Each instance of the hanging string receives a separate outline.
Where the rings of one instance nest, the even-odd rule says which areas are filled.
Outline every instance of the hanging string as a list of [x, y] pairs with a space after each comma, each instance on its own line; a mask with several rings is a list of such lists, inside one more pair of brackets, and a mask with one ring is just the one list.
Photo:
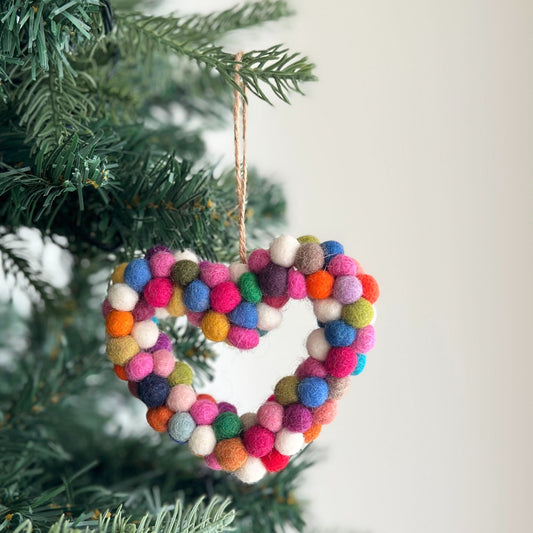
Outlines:
[[234, 90], [234, 105], [233, 109], [234, 129], [235, 163], [235, 167], [236, 187], [238, 204], [239, 224], [239, 253], [240, 259], [243, 264], [247, 263], [246, 244], [246, 231], [245, 227], [246, 211], [247, 181], [246, 140], [247, 109], [246, 96], [246, 87], [239, 73], [243, 52], [238, 52], [235, 57], [236, 66], [234, 80], [237, 86], [241, 88], [242, 94], [236, 87]]

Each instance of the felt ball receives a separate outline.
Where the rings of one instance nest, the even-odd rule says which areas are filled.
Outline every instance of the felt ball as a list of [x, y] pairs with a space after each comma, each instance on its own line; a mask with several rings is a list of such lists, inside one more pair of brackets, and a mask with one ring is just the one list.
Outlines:
[[218, 408], [216, 404], [208, 400], [198, 400], [190, 407], [190, 413], [194, 420], [198, 425], [211, 425], [218, 415]]
[[262, 302], [257, 304], [257, 327], [262, 330], [266, 331], [270, 331], [278, 327], [281, 323], [283, 318], [282, 314], [279, 310], [272, 307]]
[[200, 272], [199, 266], [196, 262], [186, 259], [176, 262], [172, 267], [170, 276], [174, 284], [184, 287], [188, 285], [195, 280], [196, 280]]
[[266, 304], [276, 309], [281, 309], [289, 300], [289, 296], [286, 294], [279, 296], [264, 296], [262, 300]]
[[357, 354], [357, 364], [351, 374], [356, 376], [360, 374], [364, 369], [366, 365], [366, 359], [367, 359], [365, 354]]
[[101, 308], [102, 314], [105, 318], [107, 315], [113, 308], [109, 302], [108, 298], [105, 298], [105, 299], [102, 304]]
[[294, 265], [298, 271], [305, 275], [309, 275], [318, 271], [321, 270], [324, 264], [324, 253], [320, 244], [309, 242], [301, 245], [296, 255]]
[[273, 448], [275, 439], [275, 435], [267, 429], [259, 425], [256, 425], [246, 430], [243, 435], [243, 442], [248, 454], [254, 457], [262, 457], [270, 452]]
[[276, 433], [282, 428], [284, 409], [282, 405], [274, 401], [267, 401], [257, 410], [257, 420], [258, 424], [274, 433]]
[[331, 346], [327, 341], [325, 337], [324, 328], [318, 328], [310, 333], [307, 339], [306, 346], [308, 354], [312, 357], [320, 361], [325, 361], [328, 353]]
[[340, 400], [346, 395], [350, 388], [351, 382], [349, 377], [341, 378], [336, 378], [329, 376], [326, 379], [329, 389], [328, 399]]
[[201, 327], [201, 323], [203, 318], [205, 314], [205, 312], [196, 312], [188, 311], [187, 314], [187, 319], [190, 324], [197, 327]]
[[268, 454], [261, 458], [261, 460], [265, 467], [268, 472], [277, 472], [282, 470], [286, 467], [289, 462], [290, 458], [288, 455], [283, 455], [278, 452], [274, 447]]
[[227, 412], [231, 412], [232, 413], [237, 414], [237, 408], [232, 404], [228, 402], [218, 402], [217, 405], [218, 410], [219, 414]]
[[241, 301], [241, 296], [237, 285], [231, 281], [227, 281], [218, 285], [211, 290], [210, 299], [211, 308], [216, 312], [226, 314], [234, 310]]
[[242, 424], [240, 418], [235, 413], [231, 412], [224, 412], [219, 414], [212, 423], [212, 426], [217, 440], [229, 439], [237, 436], [240, 432], [242, 428]]
[[336, 400], [328, 399], [323, 404], [312, 411], [313, 415], [313, 423], [321, 425], [325, 425], [331, 423], [334, 419], [337, 413], [337, 404]]
[[228, 267], [222, 264], [216, 263], [207, 262], [203, 262], [199, 264], [200, 270], [200, 280], [204, 282], [209, 288], [213, 288], [221, 283], [226, 282], [230, 280], [230, 273]]
[[154, 364], [153, 359], [151, 354], [144, 352], [139, 352], [127, 363], [126, 367], [126, 373], [129, 381], [133, 381], [137, 382], [140, 381], [150, 374], [152, 373]]
[[240, 416], [241, 421], [242, 425], [244, 431], [257, 424], [257, 417], [256, 413], [251, 412], [247, 412]]
[[124, 262], [115, 267], [115, 268], [111, 276], [111, 281], [114, 283], [123, 283], [124, 281], [124, 273], [126, 268], [128, 264], [127, 262]]
[[336, 256], [340, 254], [344, 254], [344, 247], [339, 242], [330, 240], [332, 241], [326, 241], [321, 243], [321, 246], [324, 252], [324, 258], [326, 268], [328, 266], [330, 261]]
[[118, 283], [110, 286], [108, 293], [107, 298], [112, 308], [121, 311], [132, 311], [135, 307], [139, 299], [139, 294], [133, 289], [126, 284], [122, 283]]
[[290, 456], [295, 454], [299, 452], [304, 444], [304, 437], [302, 433], [297, 432], [293, 432], [283, 427], [276, 435], [275, 444], [275, 449], [281, 454]]
[[167, 278], [170, 276], [172, 267], [175, 263], [175, 259], [171, 252], [164, 251], [160, 251], [152, 255], [149, 259], [149, 263], [151, 272], [154, 277], [160, 277]]
[[185, 250], [183, 251], [178, 251], [173, 254], [176, 261], [177, 262], [182, 260], [186, 260], [198, 263], [198, 259], [195, 253], [190, 250]]
[[280, 296], [286, 293], [287, 287], [288, 272], [286, 268], [271, 262], [262, 270], [257, 274], [258, 284], [264, 296]]
[[229, 265], [230, 279], [232, 282], [237, 283], [241, 276], [249, 271], [248, 265], [238, 262], [234, 262]]
[[259, 283], [255, 274], [251, 272], [247, 272], [242, 275], [237, 282], [240, 293], [243, 299], [254, 304], [260, 302], [262, 297], [262, 293], [260, 288]]
[[296, 238], [288, 235], [281, 235], [273, 240], [269, 249], [269, 254], [272, 262], [283, 267], [288, 268], [294, 265], [295, 260], [300, 244]]
[[366, 353], [372, 349], [375, 345], [375, 331], [373, 325], [369, 325], [361, 329], [357, 330], [356, 338], [354, 342], [352, 343], [351, 348], [355, 350], [358, 354]]
[[329, 262], [327, 269], [329, 273], [335, 277], [340, 276], [355, 276], [357, 272], [357, 265], [353, 259], [343, 254], [339, 254], [332, 258]]
[[162, 377], [168, 377], [174, 369], [175, 365], [175, 360], [173, 354], [169, 351], [165, 349], [161, 349], [152, 352], [153, 364], [153, 373]]
[[326, 323], [331, 321], [340, 319], [341, 317], [343, 305], [335, 299], [330, 297], [325, 299], [313, 301], [313, 310], [317, 320], [323, 323]]
[[267, 250], [261, 249], [256, 249], [249, 255], [248, 260], [248, 266], [250, 271], [254, 273], [258, 273], [269, 264], [270, 260], [270, 256]]
[[170, 386], [172, 386], [180, 384], [191, 385], [193, 380], [193, 372], [190, 366], [180, 361], [176, 361], [173, 371], [170, 374], [167, 379]]
[[241, 482], [249, 484], [255, 483], [264, 477], [267, 471], [261, 459], [254, 457], [249, 456], [241, 467], [234, 471], [234, 474]]
[[131, 261], [127, 266], [124, 272], [124, 282], [137, 292], [141, 292], [152, 277], [148, 261], [142, 258], [138, 258]]
[[338, 347], [349, 346], [355, 339], [356, 332], [354, 328], [342, 320], [336, 320], [330, 322], [325, 325], [324, 332], [326, 340], [331, 346]]
[[120, 337], [128, 335], [132, 332], [132, 328], [134, 324], [133, 316], [131, 312], [125, 311], [111, 310], [106, 317], [106, 330], [109, 335], [113, 337]]
[[166, 309], [161, 307], [157, 307], [156, 309], [155, 307], [155, 313], [153, 318], [152, 319], [156, 324], [158, 323], [154, 318], [158, 320], [163, 320], [169, 317], [170, 315]]
[[229, 331], [230, 325], [228, 317], [224, 314], [210, 310], [206, 312], [201, 321], [201, 328], [206, 338], [214, 342], [220, 342], [226, 339]]
[[157, 325], [151, 320], [145, 320], [147, 321], [135, 322], [131, 330], [131, 334], [138, 344], [141, 349], [148, 349], [153, 347], [156, 343], [158, 339], [160, 333]]
[[154, 374], [150, 374], [137, 383], [137, 392], [139, 399], [145, 403], [149, 407], [156, 407], [164, 405], [169, 393], [170, 389], [169, 385], [166, 379]]
[[294, 269], [294, 267], [288, 270], [287, 289], [287, 293], [289, 297], [295, 299], [299, 300], [304, 298], [307, 296], [307, 292], [305, 276], [300, 272]]
[[160, 407], [150, 408], [147, 410], [146, 417], [148, 423], [155, 431], [162, 432], [166, 431], [168, 426], [168, 422], [174, 414], [172, 410], [165, 406], [158, 406]]
[[108, 340], [106, 350], [108, 359], [115, 364], [123, 366], [133, 357], [139, 352], [139, 347], [134, 338], [128, 335], [123, 337], [111, 338]]
[[276, 395], [272, 394], [267, 398], [267, 402], [270, 402], [275, 401], [275, 396]]
[[137, 302], [132, 312], [133, 317], [135, 322], [139, 322], [151, 319], [155, 313], [155, 309], [147, 303], [143, 296]]
[[317, 237], [310, 235], [306, 235], [302, 236], [299, 236], [297, 240], [302, 244], [311, 242], [312, 243], [320, 243], [320, 241]]
[[171, 317], [179, 317], [185, 315], [187, 311], [187, 309], [183, 301], [183, 289], [178, 286], [174, 286], [171, 297], [166, 307], [166, 309]]
[[308, 430], [311, 426], [313, 421], [313, 417], [309, 409], [300, 403], [288, 405], [285, 409], [283, 420], [283, 427], [291, 431], [302, 433]]
[[298, 402], [298, 385], [299, 381], [296, 376], [286, 376], [279, 380], [275, 387], [274, 392], [275, 397], [277, 402], [282, 405], [286, 405]]
[[313, 299], [326, 299], [332, 294], [334, 279], [332, 275], [325, 271], [320, 270], [306, 277], [306, 285], [308, 296]]
[[214, 453], [212, 453], [204, 457], [205, 464], [211, 469], [214, 470], [221, 470], [221, 466], [220, 465], [216, 459], [216, 457]]
[[362, 297], [355, 302], [347, 305], [343, 307], [342, 318], [345, 322], [354, 328], [361, 329], [369, 325], [373, 319], [374, 311], [372, 304], [367, 300]]
[[338, 378], [342, 378], [350, 375], [355, 368], [356, 367], [358, 358], [356, 353], [351, 347], [332, 347], [330, 350], [324, 363], [324, 367], [331, 376]]
[[318, 377], [307, 377], [300, 382], [298, 386], [298, 396], [301, 403], [306, 406], [313, 408], [322, 405], [326, 400], [328, 396], [328, 386], [326, 380]]
[[296, 377], [301, 380], [306, 377], [312, 377], [325, 378], [327, 374], [326, 370], [324, 367], [323, 363], [312, 357], [307, 357], [298, 367], [295, 373]]
[[169, 394], [166, 400], [166, 405], [175, 412], [182, 411], [189, 411], [192, 406], [197, 400], [196, 394], [190, 385], [179, 384], [171, 387]]
[[199, 456], [206, 456], [214, 452], [217, 441], [213, 430], [210, 425], [197, 425], [197, 426], [192, 433], [188, 441], [188, 446], [193, 454]]
[[188, 310], [195, 312], [202, 312], [208, 309], [210, 301], [209, 295], [210, 291], [208, 287], [200, 280], [196, 279], [187, 285], [184, 291], [183, 299], [184, 303]]
[[166, 278], [158, 277], [150, 280], [146, 285], [143, 292], [144, 298], [149, 305], [155, 308], [161, 308], [166, 306], [169, 302], [173, 292], [173, 286], [171, 281]]
[[128, 389], [131, 395], [135, 397], [135, 398], [139, 398], [138, 393], [138, 383], [136, 382], [129, 382], [128, 380]]
[[124, 366], [113, 364], [113, 369], [118, 378], [124, 381], [128, 380], [125, 367]]
[[196, 424], [191, 415], [187, 412], [177, 412], [168, 420], [168, 432], [170, 437], [177, 442], [184, 443], [188, 441], [196, 427]]
[[305, 443], [309, 443], [315, 440], [319, 435], [321, 431], [322, 427], [321, 425], [313, 423], [309, 429], [303, 433]]
[[379, 291], [379, 287], [376, 280], [370, 275], [366, 274], [360, 274], [358, 277], [362, 285], [363, 297], [367, 300], [372, 304], [378, 300], [380, 292]]
[[222, 469], [226, 471], [234, 471], [243, 466], [248, 456], [247, 452], [241, 439], [237, 437], [223, 440], [217, 443], [214, 450], [215, 456]]
[[349, 304], [354, 302], [362, 296], [363, 290], [361, 282], [357, 277], [351, 276], [340, 276], [335, 279], [333, 290], [333, 297], [342, 304]]
[[171, 250], [166, 246], [162, 244], [159, 244], [152, 247], [146, 252], [145, 257], [148, 261], [156, 254], [159, 252], [166, 252], [171, 253]]
[[[198, 400], [206, 400], [210, 401], [215, 404], [217, 404], [217, 403], [214, 397], [208, 394], [202, 393], [203, 394], [198, 394], [197, 397]], [[217, 408], [218, 410], [218, 405]]]
[[255, 348], [259, 342], [259, 334], [256, 329], [252, 329], [242, 328], [235, 325], [231, 325], [228, 335], [227, 340], [231, 345], [239, 349], [247, 350]]
[[243, 328], [252, 329], [256, 327], [258, 323], [258, 314], [257, 309], [255, 305], [247, 301], [242, 301], [229, 315], [229, 320], [234, 324], [238, 326]]
[[172, 351], [172, 343], [168, 335], [163, 332], [159, 332], [157, 340], [153, 347], [151, 349], [151, 353], [155, 352], [159, 350], [166, 350], [170, 352]]

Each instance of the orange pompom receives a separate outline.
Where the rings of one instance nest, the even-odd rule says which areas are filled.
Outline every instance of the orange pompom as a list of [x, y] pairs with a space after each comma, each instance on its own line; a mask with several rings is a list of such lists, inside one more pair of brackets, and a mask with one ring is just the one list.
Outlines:
[[310, 298], [317, 299], [326, 299], [331, 295], [334, 282], [334, 278], [328, 271], [320, 270], [306, 277], [306, 283], [308, 295]]
[[115, 364], [113, 368], [114, 371], [118, 378], [124, 381], [128, 381], [127, 375], [126, 372], [125, 367], [120, 365]]
[[234, 471], [241, 467], [245, 463], [248, 456], [242, 440], [238, 437], [219, 441], [214, 450], [215, 456], [222, 469], [226, 471]]
[[202, 400], [208, 400], [216, 404], [217, 403], [215, 399], [211, 395], [205, 394], [198, 394], [197, 397], [197, 401]]
[[153, 408], [149, 408], [146, 414], [146, 418], [150, 426], [155, 430], [159, 432], [163, 432], [167, 430], [168, 423], [171, 417], [175, 414], [172, 410], [165, 406], [161, 406]]
[[380, 294], [379, 287], [376, 280], [371, 275], [365, 274], [360, 274], [357, 276], [361, 282], [363, 288], [363, 292], [362, 296], [373, 305], [376, 302]]
[[125, 311], [111, 310], [106, 317], [106, 330], [109, 335], [113, 337], [120, 337], [128, 335], [131, 331], [134, 323], [134, 319], [131, 312]]
[[313, 423], [309, 429], [303, 433], [305, 442], [309, 443], [316, 439], [319, 435], [321, 431], [322, 427], [321, 425], [314, 423]]

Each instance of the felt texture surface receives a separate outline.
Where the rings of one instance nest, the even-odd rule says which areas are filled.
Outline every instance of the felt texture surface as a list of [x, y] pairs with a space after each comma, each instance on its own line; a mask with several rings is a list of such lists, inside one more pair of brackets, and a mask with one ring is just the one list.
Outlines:
[[299, 381], [297, 377], [292, 375], [281, 378], [277, 383], [274, 390], [274, 394], [277, 402], [282, 405], [286, 405], [298, 402], [298, 385]]
[[326, 370], [323, 363], [312, 357], [307, 357], [297, 368], [295, 374], [298, 379], [301, 380], [306, 377], [314, 377], [325, 378], [327, 374]]
[[266, 468], [261, 460], [255, 457], [248, 456], [244, 464], [233, 473], [240, 481], [244, 483], [249, 484], [255, 483], [262, 479], [267, 472]]
[[150, 374], [137, 383], [137, 393], [140, 400], [148, 407], [156, 407], [164, 405], [170, 390], [169, 384], [166, 379], [154, 374]]
[[334, 347], [331, 348], [325, 361], [324, 366], [329, 375], [338, 378], [342, 378], [351, 374], [357, 365], [358, 358], [356, 353], [351, 347]]
[[212, 426], [217, 440], [229, 439], [238, 436], [242, 428], [242, 423], [239, 417], [235, 413], [228, 411], [219, 414], [212, 423]]
[[356, 332], [354, 328], [343, 320], [334, 320], [326, 324], [324, 328], [324, 334], [327, 341], [331, 346], [338, 347], [343, 347], [351, 345], [355, 341]]
[[168, 426], [168, 422], [174, 414], [172, 410], [165, 406], [158, 406], [160, 407], [150, 408], [147, 410], [146, 417], [148, 424], [156, 431], [161, 432], [165, 432]]
[[199, 456], [205, 456], [213, 453], [217, 442], [213, 429], [210, 425], [198, 425], [193, 431], [188, 441], [188, 445], [193, 454]]
[[256, 328], [258, 323], [258, 313], [257, 308], [253, 303], [246, 301], [242, 301], [229, 315], [229, 320], [234, 324], [240, 327], [249, 329]]
[[126, 365], [126, 374], [129, 381], [140, 381], [150, 374], [153, 370], [154, 365], [153, 358], [151, 354], [146, 352], [140, 352], [133, 357]]
[[269, 254], [272, 262], [283, 267], [288, 268], [294, 264], [297, 253], [300, 247], [299, 241], [295, 238], [289, 235], [281, 235], [273, 240], [269, 249]]
[[132, 332], [134, 321], [132, 313], [127, 311], [120, 311], [113, 309], [106, 315], [106, 332], [113, 337], [120, 337], [128, 335]]
[[150, 258], [146, 257], [149, 261], [149, 266], [153, 277], [162, 277], [167, 278], [170, 276], [172, 267], [175, 263], [175, 259], [173, 255], [168, 251], [163, 250], [153, 254]]
[[341, 378], [335, 378], [331, 376], [327, 376], [326, 379], [329, 389], [328, 399], [340, 400], [346, 395], [350, 388], [351, 382], [349, 377]]
[[216, 263], [207, 262], [203, 262], [199, 264], [200, 270], [200, 280], [204, 282], [209, 288], [213, 288], [221, 283], [226, 282], [230, 280], [230, 275], [229, 268], [224, 265]]
[[312, 331], [308, 337], [306, 342], [306, 346], [308, 354], [312, 357], [320, 361], [324, 361], [326, 358], [330, 348], [330, 344], [327, 342], [323, 328], [319, 328]]
[[250, 253], [248, 260], [248, 266], [251, 272], [257, 273], [267, 266], [270, 261], [270, 256], [267, 250], [261, 249], [257, 249]]
[[219, 313], [227, 314], [234, 310], [239, 304], [242, 298], [237, 285], [231, 281], [227, 281], [219, 284], [211, 290], [210, 297], [210, 301], [211, 309]]
[[321, 270], [324, 265], [324, 253], [322, 248], [319, 244], [311, 242], [301, 244], [296, 254], [294, 265], [298, 271], [307, 276]]
[[326, 271], [320, 270], [306, 277], [306, 285], [308, 296], [314, 299], [323, 299], [327, 298], [332, 294], [334, 279], [332, 275]]
[[159, 330], [157, 325], [151, 320], [147, 320], [139, 322], [135, 322], [131, 330], [131, 334], [138, 344], [140, 348], [144, 349], [148, 349], [153, 347], [156, 343], [159, 337]]
[[170, 386], [178, 385], [179, 384], [191, 385], [193, 380], [193, 372], [190, 366], [180, 361], [176, 361], [173, 371], [170, 374], [167, 379]]
[[151, 271], [147, 260], [143, 258], [139, 258], [131, 261], [126, 267], [124, 271], [124, 282], [137, 292], [141, 292], [144, 288], [144, 287], [152, 277]]
[[205, 337], [211, 341], [218, 342], [224, 341], [228, 335], [230, 327], [230, 323], [227, 316], [219, 312], [209, 310], [206, 312], [201, 321], [201, 328]]
[[154, 374], [158, 375], [165, 378], [169, 376], [174, 369], [175, 365], [175, 360], [172, 352], [166, 349], [160, 349], [152, 352], [153, 362], [153, 370]]
[[111, 286], [108, 291], [107, 299], [111, 307], [116, 310], [123, 311], [133, 311], [139, 299], [139, 294], [125, 283], [118, 283]]
[[287, 429], [293, 432], [303, 433], [309, 429], [313, 422], [313, 417], [309, 409], [300, 403], [296, 403], [287, 406], [284, 411], [283, 426]]
[[278, 432], [282, 428], [284, 409], [282, 405], [275, 401], [267, 401], [257, 410], [257, 423], [274, 433]]
[[287, 268], [275, 264], [271, 262], [257, 274], [257, 277], [260, 288], [264, 296], [279, 296], [284, 295], [287, 289], [287, 283], [288, 273]]
[[358, 300], [351, 304], [344, 306], [342, 313], [342, 320], [354, 328], [361, 329], [369, 325], [374, 317], [374, 311], [371, 302], [362, 297]]
[[282, 455], [277, 449], [273, 448], [269, 453], [261, 458], [263, 464], [268, 472], [278, 472], [282, 470], [287, 466], [291, 456], [286, 455]]
[[302, 433], [296, 432], [292, 432], [285, 428], [282, 428], [277, 434], [275, 440], [275, 447], [278, 452], [283, 455], [287, 455], [291, 456], [299, 452], [304, 444], [304, 437]]
[[329, 240], [321, 243], [322, 248], [324, 252], [324, 258], [326, 268], [328, 266], [330, 261], [337, 255], [344, 254], [344, 248], [341, 243], [333, 240]]
[[255, 304], [261, 301], [262, 293], [256, 276], [253, 272], [243, 273], [237, 282], [239, 290], [243, 299], [247, 301]]
[[335, 277], [342, 276], [355, 276], [357, 273], [357, 265], [355, 260], [343, 254], [339, 254], [332, 258], [329, 262], [327, 268], [328, 272]]
[[186, 287], [188, 285], [193, 281], [196, 280], [199, 275], [200, 271], [199, 265], [194, 261], [187, 259], [182, 260], [178, 261], [172, 266], [171, 270], [170, 277], [173, 283], [182, 287]]
[[116, 266], [111, 276], [111, 281], [116, 284], [117, 283], [124, 283], [124, 273], [126, 268], [128, 264], [127, 262], [124, 262]]
[[247, 452], [241, 439], [239, 437], [223, 440], [217, 443], [214, 453], [218, 462], [223, 470], [228, 471], [234, 471], [243, 466], [248, 456]]
[[197, 425], [208, 425], [213, 424], [218, 415], [218, 408], [216, 404], [208, 400], [204, 400], [200, 399], [193, 404], [190, 409], [190, 413]]
[[352, 375], [356, 376], [360, 374], [364, 369], [366, 365], [366, 355], [364, 354], [358, 354], [357, 363], [352, 373]]
[[210, 300], [210, 291], [208, 286], [200, 280], [196, 279], [187, 285], [184, 291], [183, 300], [187, 309], [193, 312], [201, 312], [205, 311], [209, 308]]
[[132, 312], [135, 322], [139, 322], [151, 319], [155, 313], [155, 309], [145, 301], [144, 297], [140, 297], [137, 302]]
[[306, 377], [298, 384], [298, 396], [301, 403], [306, 406], [313, 408], [322, 405], [328, 397], [328, 391], [329, 391], [327, 383], [324, 378], [314, 377]]
[[167, 278], [160, 278], [152, 278], [146, 285], [143, 291], [144, 298], [149, 305], [155, 308], [161, 308], [166, 306], [169, 302], [173, 293], [173, 283]]
[[362, 285], [363, 293], [363, 297], [372, 304], [378, 300], [379, 296], [379, 287], [376, 280], [371, 275], [365, 274], [360, 274], [358, 277]]
[[229, 330], [227, 339], [230, 344], [236, 348], [248, 350], [254, 348], [258, 345], [259, 341], [259, 335], [256, 329], [252, 329], [242, 328], [235, 325], [231, 325]]
[[106, 350], [108, 359], [115, 364], [120, 365], [125, 365], [133, 356], [139, 352], [139, 347], [134, 338], [128, 335], [123, 337], [115, 338], [110, 338], [108, 341]]
[[360, 298], [363, 293], [363, 289], [361, 281], [357, 277], [351, 276], [340, 276], [335, 279], [333, 290], [333, 298], [342, 304], [349, 304], [354, 302]]
[[246, 430], [243, 435], [243, 442], [248, 454], [254, 457], [263, 457], [271, 451], [274, 445], [275, 437], [274, 433], [259, 425], [256, 425]]
[[168, 433], [172, 439], [180, 443], [184, 443], [188, 441], [196, 427], [196, 424], [191, 415], [186, 412], [177, 412], [168, 420]]
[[189, 411], [197, 399], [195, 391], [191, 386], [183, 384], [179, 384], [171, 387], [166, 402], [167, 407], [176, 412], [181, 411]]

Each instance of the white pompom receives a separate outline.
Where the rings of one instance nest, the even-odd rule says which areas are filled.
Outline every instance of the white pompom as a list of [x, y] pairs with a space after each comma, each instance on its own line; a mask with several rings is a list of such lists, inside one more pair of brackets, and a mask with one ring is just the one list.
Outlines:
[[240, 416], [240, 419], [243, 426], [243, 430], [246, 430], [253, 426], [257, 424], [257, 417], [256, 413], [251, 412], [247, 412]]
[[134, 323], [131, 334], [141, 349], [146, 349], [150, 348], [155, 345], [158, 339], [159, 335], [159, 329], [157, 325], [151, 320], [147, 320]]
[[261, 302], [256, 305], [258, 318], [257, 327], [258, 329], [266, 331], [270, 331], [278, 327], [281, 323], [283, 318], [282, 314], [279, 310], [264, 303]]
[[314, 314], [319, 321], [324, 323], [340, 319], [342, 311], [343, 305], [339, 302], [333, 298], [327, 298], [325, 299], [315, 300], [313, 303]]
[[283, 235], [273, 240], [268, 251], [272, 262], [278, 265], [288, 268], [294, 264], [297, 252], [300, 246], [299, 241], [294, 237], [287, 235]]
[[195, 253], [189, 250], [183, 250], [185, 251], [180, 251], [176, 252], [173, 254], [176, 261], [176, 262], [182, 260], [189, 260], [198, 263], [198, 258]]
[[370, 323], [372, 326], [375, 324], [377, 316], [377, 310], [375, 304], [373, 307], [373, 317]]
[[260, 459], [255, 457], [249, 456], [243, 466], [236, 470], [234, 474], [238, 479], [245, 483], [251, 484], [256, 482], [263, 478], [267, 471], [264, 465]]
[[304, 435], [301, 433], [292, 432], [285, 428], [282, 428], [276, 435], [275, 443], [275, 447], [277, 451], [283, 455], [294, 455], [300, 451], [305, 442]]
[[121, 311], [132, 311], [137, 303], [139, 296], [137, 292], [126, 284], [124, 283], [118, 283], [111, 286], [109, 289], [107, 297], [110, 304], [114, 309]]
[[203, 456], [209, 455], [214, 451], [216, 444], [216, 437], [211, 425], [201, 425], [196, 427], [189, 438], [188, 445], [194, 455]]
[[165, 309], [167, 308], [160, 308], [156, 307], [155, 310], [155, 317], [159, 319], [165, 319], [169, 317], [170, 315], [170, 313]]
[[323, 328], [318, 328], [310, 333], [307, 339], [306, 346], [308, 354], [312, 357], [320, 361], [325, 361], [326, 358], [331, 347], [327, 341], [325, 337], [324, 330]]
[[239, 262], [234, 262], [229, 265], [230, 278], [235, 284], [243, 273], [248, 272], [249, 272], [249, 269], [247, 265]]

